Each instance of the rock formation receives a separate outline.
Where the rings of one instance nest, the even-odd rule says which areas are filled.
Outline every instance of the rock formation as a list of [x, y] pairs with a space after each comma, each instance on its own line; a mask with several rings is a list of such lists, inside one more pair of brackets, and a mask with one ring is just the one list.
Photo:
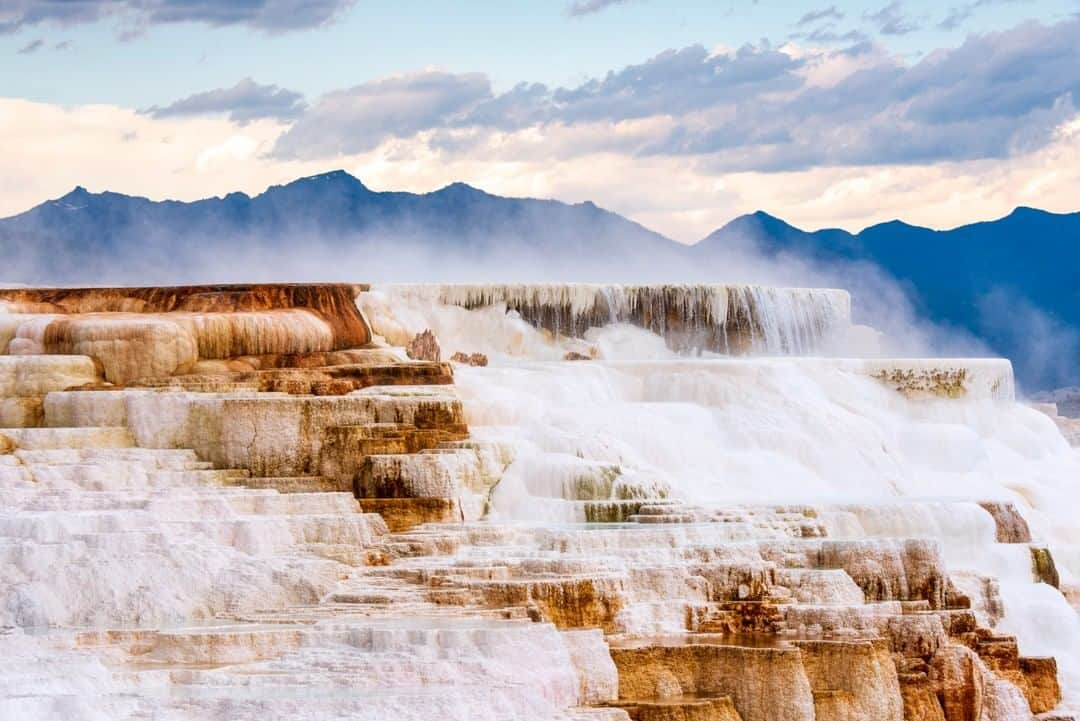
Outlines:
[[487, 356], [481, 353], [477, 353], [467, 354], [459, 351], [453, 354], [451, 361], [476, 367], [486, 367], [489, 363]]
[[[410, 334], [388, 314], [366, 318], [347, 297], [353, 286], [242, 286], [215, 288], [0, 291], [0, 329], [11, 329], [0, 365], [0, 716], [6, 718], [329, 719], [334, 718], [559, 719], [567, 721], [1012, 721], [1071, 717], [1077, 696], [1074, 658], [1027, 651], [1042, 613], [1070, 634], [1065, 596], [1075, 592], [1069, 523], [1052, 514], [1067, 447], [1050, 420], [1013, 402], [1009, 364], [999, 361], [636, 358], [588, 363], [500, 362], [476, 351], [443, 364], [430, 328], [409, 350], [380, 341]], [[520, 345], [556, 342], [551, 361], [576, 352], [558, 344], [548, 325], [618, 322], [603, 348], [622, 349], [643, 337], [621, 335], [625, 319], [665, 331], [631, 350], [684, 345], [686, 329], [763, 328], [767, 318], [791, 311], [778, 347], [792, 350], [817, 333], [822, 317], [802, 310], [836, 305], [838, 295], [763, 289], [732, 317], [731, 292], [636, 288], [601, 305], [598, 290], [451, 290], [446, 313], [469, 313], [517, 335], [515, 312], [541, 326]], [[688, 320], [722, 296], [727, 315]], [[449, 347], [480, 347], [464, 339], [443, 337]]]
[[342, 285], [240, 285], [169, 288], [0, 289], [0, 310], [7, 312], [0, 324], [0, 352], [15, 355], [64, 355], [89, 356], [101, 364], [103, 379], [119, 386], [143, 377], [159, 377], [187, 373], [201, 360], [294, 353], [311, 353], [362, 347], [371, 340], [371, 330], [351, 299], [361, 287]]
[[417, 334], [409, 343], [406, 350], [409, 358], [416, 360], [420, 360], [438, 362], [441, 358], [441, 350], [437, 339], [430, 329], [426, 329], [422, 332]]
[[413, 285], [385, 286], [379, 289], [388, 293], [392, 303], [438, 305], [474, 309], [500, 307], [515, 313], [532, 326], [559, 336], [582, 337], [588, 329], [612, 323], [629, 323], [659, 334], [673, 349], [741, 353], [757, 350], [775, 353], [805, 353], [819, 346], [833, 331], [850, 323], [850, 296], [844, 291], [725, 285], [642, 285], [536, 284], [532, 285]]

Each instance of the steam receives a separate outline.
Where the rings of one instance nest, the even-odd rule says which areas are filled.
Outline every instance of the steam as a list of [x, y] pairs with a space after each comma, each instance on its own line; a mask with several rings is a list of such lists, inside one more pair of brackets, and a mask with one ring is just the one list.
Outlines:
[[1080, 354], [1080, 331], [1063, 323], [1039, 308], [1026, 298], [1003, 288], [995, 288], [978, 299], [977, 308], [980, 329], [985, 337], [1003, 346], [1025, 348], [1024, 354], [1013, 359], [1019, 378], [1036, 379], [1036, 385], [1045, 388], [1054, 388], [1076, 382], [1075, 363]]
[[747, 284], [815, 288], [839, 288], [851, 291], [853, 322], [862, 328], [829, 352], [833, 355], [910, 357], [927, 356], [993, 356], [991, 348], [971, 335], [919, 316], [908, 290], [873, 264], [861, 262], [819, 262], [790, 254], [768, 255], [745, 236], [708, 251], [655, 237], [655, 243], [611, 233], [571, 225], [543, 224], [539, 217], [530, 219], [528, 237], [485, 230], [498, 224], [481, 219], [468, 228], [453, 228], [441, 233], [419, 224], [381, 225], [355, 234], [321, 233], [307, 229], [284, 232], [279, 236], [236, 235], [222, 224], [217, 233], [200, 227], [198, 238], [179, 228], [149, 228], [137, 248], [128, 243], [114, 252], [72, 255], [47, 243], [25, 243], [8, 255], [3, 280], [33, 285], [158, 285], [197, 283], [342, 281], [368, 283], [489, 283], [542, 282]]

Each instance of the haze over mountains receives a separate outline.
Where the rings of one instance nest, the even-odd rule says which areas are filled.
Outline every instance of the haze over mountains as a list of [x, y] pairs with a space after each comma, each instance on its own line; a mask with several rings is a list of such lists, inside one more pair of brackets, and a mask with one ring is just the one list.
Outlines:
[[373, 191], [342, 170], [272, 187], [254, 198], [240, 193], [193, 202], [155, 201], [114, 193], [90, 193], [82, 188], [0, 222], [0, 252], [5, 260], [1, 281], [31, 284], [152, 284], [201, 281], [314, 279], [499, 281], [551, 280], [760, 282], [809, 285], [842, 284], [854, 290], [856, 307], [883, 303], [878, 276], [895, 279], [921, 317], [983, 340], [991, 350], [1012, 358], [1021, 382], [1030, 389], [1080, 384], [1080, 213], [1056, 214], [1023, 207], [1001, 219], [939, 232], [893, 220], [853, 234], [839, 229], [805, 232], [763, 212], [739, 217], [692, 246], [683, 245], [593, 204], [498, 197], [460, 183], [426, 194]]
[[[555, 273], [564, 262], [596, 257], [606, 263], [622, 248], [650, 254], [670, 252], [671, 240], [591, 203], [571, 205], [549, 200], [502, 198], [458, 182], [428, 194], [370, 191], [361, 181], [340, 170], [272, 187], [253, 198], [241, 193], [187, 203], [172, 201], [159, 202], [113, 193], [89, 193], [83, 187], [0, 223], [0, 243], [9, 256], [32, 260], [26, 281], [55, 283], [132, 281], [130, 268], [149, 276], [144, 282], [167, 282], [182, 277], [289, 279], [295, 274], [368, 279], [433, 279], [482, 273], [477, 262], [490, 266], [493, 253], [504, 261], [534, 250], [551, 260], [550, 251], [558, 250]], [[238, 252], [252, 247], [264, 252], [259, 258], [244, 256], [245, 268], [216, 262], [210, 253], [236, 258]], [[358, 247], [365, 251], [355, 267], [341, 264], [346, 254], [355, 255]], [[469, 262], [455, 273], [445, 264], [455, 257]], [[435, 253], [438, 265], [405, 256]], [[497, 271], [507, 278], [520, 277], [522, 271], [501, 267]], [[536, 276], [536, 268], [522, 261], [522, 270]], [[290, 264], [282, 267], [277, 257], [289, 257]], [[514, 255], [501, 252], [513, 246]]]

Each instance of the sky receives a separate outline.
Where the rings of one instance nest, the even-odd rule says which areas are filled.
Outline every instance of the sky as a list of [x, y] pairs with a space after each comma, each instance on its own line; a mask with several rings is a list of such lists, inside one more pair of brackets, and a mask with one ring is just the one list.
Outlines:
[[1019, 204], [1066, 212], [1080, 208], [1080, 0], [912, 0], [791, 3], [654, 0], [460, 0], [456, 2], [333, 0], [0, 0], [0, 216], [15, 214], [75, 187], [188, 200], [240, 190], [251, 194], [305, 175], [344, 168], [376, 190], [430, 191], [459, 180], [496, 194], [595, 202], [684, 242], [693, 242], [740, 214], [762, 209], [805, 228], [842, 227], [852, 230], [895, 218], [940, 229], [1004, 215]]

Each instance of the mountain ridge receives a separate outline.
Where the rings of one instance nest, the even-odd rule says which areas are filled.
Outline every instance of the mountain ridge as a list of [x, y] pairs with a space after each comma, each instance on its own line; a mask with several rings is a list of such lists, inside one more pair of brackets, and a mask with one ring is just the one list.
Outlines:
[[836, 227], [805, 231], [763, 210], [738, 216], [692, 245], [684, 245], [590, 201], [571, 204], [552, 199], [506, 198], [457, 181], [429, 193], [374, 190], [342, 169], [271, 186], [253, 197], [239, 191], [194, 201], [158, 200], [107, 191], [94, 194], [82, 186], [0, 222], [0, 255], [8, 260], [7, 281], [35, 284], [151, 284], [190, 280], [317, 278], [331, 268], [335, 277], [346, 275], [375, 280], [610, 280], [653, 282], [731, 279], [733, 249], [749, 247], [768, 266], [785, 267], [786, 259], [797, 258], [825, 268], [871, 264], [906, 290], [919, 315], [976, 336], [1014, 361], [1019, 376], [1030, 384], [1051, 388], [1080, 382], [1080, 213], [1054, 213], [1022, 205], [1001, 217], [940, 230], [908, 224], [898, 219], [875, 224], [854, 233]]
[[[44, 200], [39, 204], [22, 212], [0, 218], [1, 223], [29, 215], [49, 204], [57, 204], [70, 198], [112, 197], [149, 203], [187, 206], [240, 199], [251, 201], [274, 192], [297, 187], [313, 182], [342, 181], [374, 196], [404, 196], [419, 198], [443, 195], [461, 188], [475, 195], [510, 201], [523, 201], [558, 204], [570, 207], [592, 207], [614, 215], [619, 214], [605, 209], [590, 200], [570, 203], [551, 198], [536, 198], [524, 196], [501, 196], [461, 181], [455, 181], [434, 190], [423, 193], [408, 191], [377, 191], [370, 188], [359, 178], [342, 168], [298, 178], [290, 182], [270, 185], [262, 192], [250, 195], [242, 191], [231, 191], [225, 195], [211, 196], [188, 201], [173, 199], [154, 200], [145, 196], [127, 194], [110, 191], [91, 192], [85, 186], [77, 185], [69, 192], [56, 198]], [[976, 220], [948, 228], [935, 228], [909, 223], [899, 217], [869, 225], [855, 232], [836, 227], [827, 227], [810, 231], [804, 230], [763, 209], [759, 209], [739, 215], [700, 239], [687, 244], [664, 237], [682, 245], [692, 247], [715, 235], [752, 218], [770, 224], [779, 224], [802, 233], [841, 233], [857, 236], [885, 226], [901, 225], [909, 229], [939, 233], [948, 233], [970, 227], [995, 223], [1023, 215], [1049, 216], [1058, 218], [1080, 216], [1080, 211], [1059, 213], [1031, 206], [1020, 205], [998, 218]], [[662, 234], [620, 214], [620, 217], [658, 235]]]

